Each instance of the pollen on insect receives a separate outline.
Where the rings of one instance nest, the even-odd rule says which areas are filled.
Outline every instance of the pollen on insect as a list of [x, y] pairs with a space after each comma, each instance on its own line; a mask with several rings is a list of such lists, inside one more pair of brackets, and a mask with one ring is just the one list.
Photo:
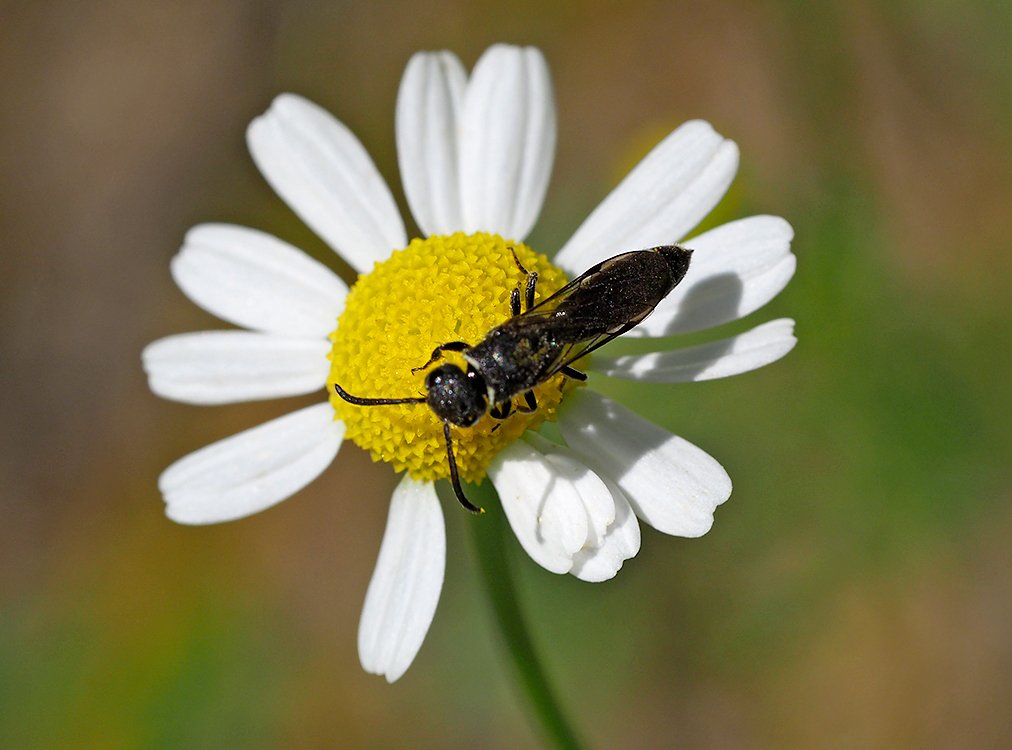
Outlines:
[[[397, 251], [357, 281], [350, 292], [344, 310], [333, 333], [328, 391], [337, 417], [346, 424], [346, 436], [371, 453], [374, 460], [391, 463], [396, 471], [406, 470], [417, 480], [432, 480], [449, 476], [442, 423], [425, 404], [386, 405], [366, 408], [350, 404], [335, 394], [334, 383], [357, 395], [373, 398], [423, 396], [426, 371], [411, 372], [426, 362], [436, 345], [455, 339], [477, 344], [490, 329], [510, 318], [510, 293], [526, 279], [515, 263], [511, 250], [528, 270], [539, 274], [537, 302], [548, 297], [567, 283], [563, 272], [522, 243], [510, 242], [495, 234], [457, 234], [413, 240], [407, 248]], [[564, 392], [576, 384], [559, 374], [535, 388], [539, 408], [533, 413], [515, 413], [502, 423], [487, 416], [470, 428], [452, 428], [456, 458], [462, 478], [479, 481], [495, 454], [526, 431], [554, 418]], [[447, 351], [445, 361], [463, 366], [461, 355]]]

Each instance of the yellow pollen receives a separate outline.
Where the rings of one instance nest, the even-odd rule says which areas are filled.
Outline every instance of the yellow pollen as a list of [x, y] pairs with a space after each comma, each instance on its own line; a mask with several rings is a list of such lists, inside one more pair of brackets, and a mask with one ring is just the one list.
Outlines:
[[[407, 470], [414, 479], [432, 480], [449, 476], [442, 423], [426, 404], [355, 406], [335, 395], [334, 382], [353, 395], [366, 398], [400, 398], [424, 396], [425, 374], [439, 363], [416, 373], [411, 372], [425, 363], [436, 346], [455, 340], [477, 345], [491, 329], [509, 319], [511, 291], [519, 287], [522, 298], [526, 278], [516, 266], [510, 247], [528, 271], [539, 273], [536, 302], [547, 298], [567, 282], [562, 271], [522, 243], [508, 242], [496, 234], [458, 234], [417, 239], [358, 279], [348, 296], [344, 310], [333, 333], [328, 391], [337, 416], [346, 424], [346, 436], [371, 453], [374, 460], [391, 463], [397, 472]], [[470, 428], [452, 427], [454, 450], [461, 477], [478, 482], [496, 453], [529, 429], [538, 427], [545, 419], [553, 420], [567, 384], [565, 376], [558, 375], [534, 389], [539, 409], [531, 414], [515, 413], [500, 423], [487, 415]], [[460, 354], [446, 352], [443, 361], [467, 367]]]

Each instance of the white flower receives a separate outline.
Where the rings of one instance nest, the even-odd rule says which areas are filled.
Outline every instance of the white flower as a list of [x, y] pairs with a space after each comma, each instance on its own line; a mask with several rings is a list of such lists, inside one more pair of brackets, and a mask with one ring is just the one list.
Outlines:
[[[533, 559], [548, 570], [595, 582], [611, 578], [640, 548], [639, 518], [664, 533], [692, 537], [707, 533], [716, 507], [729, 497], [732, 483], [720, 464], [699, 448], [585, 388], [568, 394], [557, 416], [563, 446], [531, 431], [502, 449], [486, 469], [517, 538]], [[548, 181], [555, 146], [555, 113], [548, 68], [538, 50], [498, 45], [483, 54], [469, 80], [459, 60], [449, 52], [415, 54], [406, 68], [397, 103], [396, 134], [402, 179], [413, 216], [427, 235], [482, 231], [522, 241], [538, 217]], [[203, 224], [190, 231], [172, 265], [173, 277], [190, 299], [222, 319], [248, 329], [184, 334], [153, 342], [142, 354], [152, 391], [187, 403], [216, 404], [310, 393], [323, 388], [329, 376], [328, 339], [350, 290], [333, 272], [282, 241], [249, 228]], [[326, 112], [300, 97], [285, 93], [249, 127], [248, 141], [254, 159], [269, 183], [299, 216], [363, 275], [407, 242], [404, 226], [388, 188], [356, 136]], [[554, 258], [570, 277], [619, 252], [676, 242], [687, 235], [722, 197], [737, 171], [738, 148], [700, 120], [680, 126], [651, 152], [595, 210]], [[159, 479], [170, 519], [199, 525], [238, 518], [263, 510], [297, 492], [329, 466], [343, 441], [345, 427], [326, 400], [206, 447], [171, 465]], [[386, 531], [360, 623], [359, 652], [364, 669], [396, 681], [410, 665], [432, 620], [444, 577], [445, 539], [442, 513], [432, 481], [416, 481], [407, 473], [393, 494]], [[709, 328], [749, 315], [782, 291], [795, 270], [791, 226], [778, 217], [753, 215], [683, 241], [695, 251], [687, 277], [629, 337], [659, 337]], [[711, 344], [634, 356], [594, 355], [590, 369], [616, 377], [667, 383], [702, 380], [738, 374], [776, 361], [794, 347], [793, 322], [783, 318]]]

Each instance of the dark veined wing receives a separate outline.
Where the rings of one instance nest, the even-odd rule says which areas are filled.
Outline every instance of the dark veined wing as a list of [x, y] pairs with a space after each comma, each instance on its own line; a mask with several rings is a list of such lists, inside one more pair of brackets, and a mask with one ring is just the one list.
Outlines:
[[542, 369], [542, 378], [547, 379], [562, 369], [638, 325], [684, 276], [690, 251], [672, 246], [624, 253], [599, 263], [526, 312], [508, 322], [509, 327], [518, 333], [526, 329], [543, 329], [550, 332], [555, 344]]
[[677, 246], [662, 246], [651, 249], [627, 252], [608, 259], [592, 267], [520, 317], [545, 320], [563, 320], [574, 333], [582, 329], [587, 337], [618, 328], [627, 323], [639, 324], [683, 277], [688, 268], [691, 251]]

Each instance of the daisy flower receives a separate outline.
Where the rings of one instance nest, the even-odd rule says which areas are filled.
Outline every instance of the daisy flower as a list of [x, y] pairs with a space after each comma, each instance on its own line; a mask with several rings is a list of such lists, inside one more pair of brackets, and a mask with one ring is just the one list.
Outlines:
[[[325, 391], [328, 399], [200, 449], [171, 465], [158, 480], [171, 519], [184, 524], [216, 523], [254, 514], [293, 495], [323, 472], [348, 438], [404, 475], [392, 497], [387, 525], [360, 621], [358, 649], [364, 669], [394, 681], [404, 673], [419, 649], [436, 609], [446, 567], [444, 519], [433, 481], [449, 476], [442, 424], [423, 403], [360, 408], [337, 397], [333, 385], [370, 398], [417, 396], [426, 372], [414, 372], [440, 342], [459, 340], [475, 343], [509, 316], [509, 296], [524, 278], [512, 255], [539, 277], [539, 300], [591, 266], [621, 252], [680, 242], [720, 200], [735, 176], [739, 149], [704, 121], [688, 121], [663, 140], [590, 215], [552, 260], [523, 244], [541, 209], [556, 146], [556, 118], [549, 70], [538, 49], [497, 45], [484, 52], [470, 76], [450, 52], [418, 53], [409, 62], [400, 87], [395, 118], [399, 166], [408, 204], [424, 236], [409, 240], [394, 199], [364, 147], [348, 129], [319, 106], [292, 94], [281, 95], [248, 127], [247, 140], [256, 164], [282, 200], [360, 274], [352, 289], [323, 265], [276, 238], [250, 228], [210, 223], [192, 228], [171, 265], [172, 276], [191, 301], [241, 328], [164, 337], [145, 348], [142, 360], [154, 393], [186, 403], [219, 404]], [[516, 538], [533, 560], [548, 570], [595, 582], [611, 578], [640, 549], [640, 521], [666, 534], [696, 538], [708, 531], [716, 508], [730, 496], [731, 480], [718, 462], [703, 450], [592, 390], [595, 373], [639, 381], [675, 383], [731, 376], [771, 363], [794, 347], [793, 320], [776, 320], [713, 343], [670, 350], [671, 335], [708, 329], [749, 315], [782, 291], [795, 270], [791, 226], [779, 217], [753, 215], [681, 241], [695, 251], [685, 280], [628, 337], [655, 339], [660, 352], [608, 357], [607, 347], [582, 364], [592, 372], [588, 388], [557, 376], [536, 388], [538, 410], [451, 431], [460, 474], [465, 480], [491, 479]], [[546, 420], [557, 427], [535, 432]]]

